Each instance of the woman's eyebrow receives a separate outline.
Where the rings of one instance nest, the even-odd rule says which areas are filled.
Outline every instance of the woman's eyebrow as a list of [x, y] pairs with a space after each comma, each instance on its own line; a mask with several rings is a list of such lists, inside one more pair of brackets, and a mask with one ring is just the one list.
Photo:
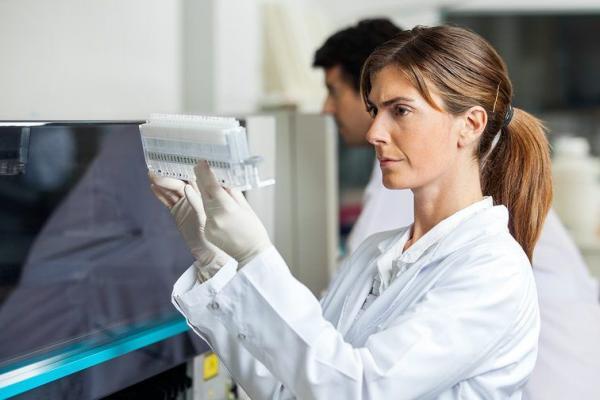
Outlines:
[[384, 101], [382, 103], [383, 108], [384, 107], [386, 107], [395, 103], [399, 101], [412, 102], [415, 100], [407, 97], [399, 96], [398, 96]]
[[[387, 100], [385, 100], [381, 103], [381, 107], [386, 107], [391, 105], [399, 101], [410, 102], [414, 102], [414, 99], [402, 96], [398, 96]], [[375, 103], [369, 99], [367, 99], [367, 104], [370, 106], [374, 107]]]

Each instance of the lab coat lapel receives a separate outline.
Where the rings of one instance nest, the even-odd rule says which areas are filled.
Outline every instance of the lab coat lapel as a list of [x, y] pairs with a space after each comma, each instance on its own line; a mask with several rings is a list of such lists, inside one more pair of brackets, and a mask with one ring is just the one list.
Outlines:
[[[392, 282], [389, 288], [382, 293], [364, 312], [355, 322], [348, 331], [346, 338], [349, 342], [359, 345], [363, 344], [373, 331], [380, 328], [383, 321], [389, 320], [389, 316], [393, 313], [401, 314], [419, 300], [424, 293], [434, 284], [437, 279], [433, 278], [426, 285], [426, 290], [419, 286], [415, 287], [415, 282], [419, 274], [430, 265], [435, 257], [435, 251], [438, 246], [434, 245], [430, 252], [421, 260]], [[439, 276], [436, 272], [434, 275]]]
[[[338, 331], [344, 336], [348, 331], [368, 294], [372, 286], [373, 274], [375, 273], [377, 257], [373, 257], [366, 268], [363, 269], [355, 276], [350, 277], [355, 283], [345, 297], [340, 313], [340, 315], [337, 326]], [[359, 262], [362, 260], [358, 260], [355, 262]]]
[[[352, 274], [349, 278], [353, 285], [346, 295], [340, 312], [340, 316], [338, 320], [337, 329], [345, 336], [348, 331], [353, 325], [355, 319], [370, 291], [373, 283], [373, 277], [377, 270], [377, 259], [398, 240], [403, 236], [404, 228], [395, 234], [381, 242], [374, 253], [368, 253], [360, 256], [354, 261], [351, 270], [357, 270], [356, 274]], [[367, 267], [362, 269], [357, 269], [354, 265], [358, 266], [363, 265], [367, 265]]]
[[[490, 224], [486, 225], [486, 230], [506, 229], [507, 218], [500, 215], [492, 219], [489, 215], [497, 213], [506, 213], [506, 209], [502, 207], [492, 207], [492, 201], [488, 198], [440, 223], [413, 245], [415, 247], [403, 256], [408, 261], [414, 263], [405, 273], [397, 278], [364, 312], [356, 321], [351, 320], [351, 325], [345, 335], [346, 340], [356, 345], [362, 345], [366, 339], [382, 321], [388, 320], [391, 313], [401, 313], [415, 303], [445, 272], [448, 267], [440, 261], [450, 254], [457, 248], [466, 243], [472, 238], [472, 234], [450, 235], [455, 232], [458, 226], [476, 223], [490, 219]], [[416, 277], [431, 267], [435, 268], [427, 273], [427, 278], [420, 278], [421, 284], [414, 286]], [[382, 254], [397, 242], [389, 240], [385, 247], [383, 241], [379, 248]], [[480, 229], [461, 229], [465, 232], [478, 232]], [[480, 217], [475, 220], [472, 216], [479, 213]], [[499, 224], [493, 222], [497, 220], [504, 221]]]

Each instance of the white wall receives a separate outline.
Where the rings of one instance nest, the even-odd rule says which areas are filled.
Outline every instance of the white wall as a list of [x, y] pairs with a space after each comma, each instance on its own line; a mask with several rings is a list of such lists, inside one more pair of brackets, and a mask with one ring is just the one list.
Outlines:
[[[404, 28], [419, 24], [431, 25], [439, 23], [443, 10], [461, 9], [489, 11], [526, 10], [550, 11], [559, 10], [581, 11], [600, 8], [600, 2], [592, 0], [574, 0], [568, 3], [537, 0], [507, 0], [501, 4], [482, 0], [374, 0], [368, 1], [326, 0], [77, 0], [1, 0], [0, 5], [0, 92], [0, 119], [140, 119], [152, 112], [183, 112], [227, 114], [253, 113], [266, 100], [264, 55], [265, 35], [262, 8], [266, 2], [312, 5], [322, 13], [321, 24], [302, 15], [295, 15], [297, 26], [331, 26], [324, 36], [366, 17], [387, 16]], [[309, 72], [312, 53], [320, 44], [299, 46], [308, 43], [307, 32], [296, 29], [293, 43], [284, 45], [286, 49], [301, 49], [302, 54], [288, 61]], [[312, 89], [306, 103], [313, 103], [317, 110], [323, 95]], [[312, 85], [313, 78], [297, 73], [293, 81], [302, 82], [302, 89]]]
[[262, 93], [262, 38], [260, 8], [260, 1], [218, 0], [183, 0], [183, 8], [181, 25], [184, 33], [182, 37], [183, 81], [184, 102], [181, 111], [188, 113], [211, 114], [230, 114], [241, 115], [254, 112], [258, 107]]
[[215, 112], [228, 114], [235, 113], [246, 113], [254, 111], [259, 105], [263, 87], [262, 78], [262, 36], [260, 6], [259, 1], [239, 0], [216, 0], [214, 18], [215, 24], [214, 41], [216, 52], [214, 60], [214, 67], [217, 72], [215, 79]]
[[0, 4], [0, 52], [2, 59], [0, 66], [0, 119], [95, 119], [140, 118], [152, 111], [175, 111], [181, 107], [180, 6], [179, 1], [145, 0], [57, 0], [47, 1], [25, 0], [2, 0]]
[[58, 0], [46, 1], [24, 0], [2, 0], [0, 4], [0, 53], [4, 59], [0, 66], [0, 119], [143, 119], [151, 112], [187, 112], [211, 114], [243, 114], [255, 111], [262, 95], [262, 33], [260, 19], [260, 1], [214, 0]]

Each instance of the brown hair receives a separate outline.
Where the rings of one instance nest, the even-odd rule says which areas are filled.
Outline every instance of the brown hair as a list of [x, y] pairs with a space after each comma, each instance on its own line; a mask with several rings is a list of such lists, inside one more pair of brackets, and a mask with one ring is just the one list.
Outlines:
[[361, 76], [361, 90], [364, 101], [367, 105], [373, 76], [386, 66], [393, 65], [401, 69], [419, 92], [434, 108], [441, 109], [433, 100], [427, 84], [432, 83], [443, 99], [445, 111], [457, 116], [477, 104], [485, 109], [488, 117], [487, 125], [481, 137], [476, 156], [479, 161], [483, 194], [492, 196], [496, 203], [505, 205], [510, 212], [509, 229], [530, 259], [552, 200], [552, 189], [549, 147], [544, 128], [540, 121], [523, 110], [512, 107], [512, 85], [508, 77], [506, 65], [491, 45], [477, 34], [462, 28], [449, 26], [425, 27], [418, 26], [411, 30], [404, 31], [375, 50], [365, 62]]

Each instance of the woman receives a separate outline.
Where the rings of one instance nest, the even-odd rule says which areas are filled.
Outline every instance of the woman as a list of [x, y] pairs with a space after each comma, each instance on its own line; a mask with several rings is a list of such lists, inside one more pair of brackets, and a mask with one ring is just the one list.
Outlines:
[[377, 49], [363, 65], [362, 94], [373, 121], [366, 138], [375, 148], [386, 188], [410, 188], [414, 194], [414, 225], [402, 229], [376, 234], [367, 239], [345, 263], [320, 304], [291, 274], [240, 192], [222, 190], [204, 162], [195, 168], [201, 197], [191, 186], [178, 181], [153, 178], [156, 195], [171, 209], [198, 262], [176, 282], [172, 299], [194, 330], [213, 347], [238, 383], [255, 399], [275, 398], [324, 399], [466, 399], [521, 398], [522, 389], [535, 364], [539, 326], [536, 292], [529, 261], [552, 197], [548, 146], [542, 126], [533, 116], [511, 106], [512, 88], [503, 61], [489, 44], [472, 32], [460, 28], [443, 26], [406, 31]]

